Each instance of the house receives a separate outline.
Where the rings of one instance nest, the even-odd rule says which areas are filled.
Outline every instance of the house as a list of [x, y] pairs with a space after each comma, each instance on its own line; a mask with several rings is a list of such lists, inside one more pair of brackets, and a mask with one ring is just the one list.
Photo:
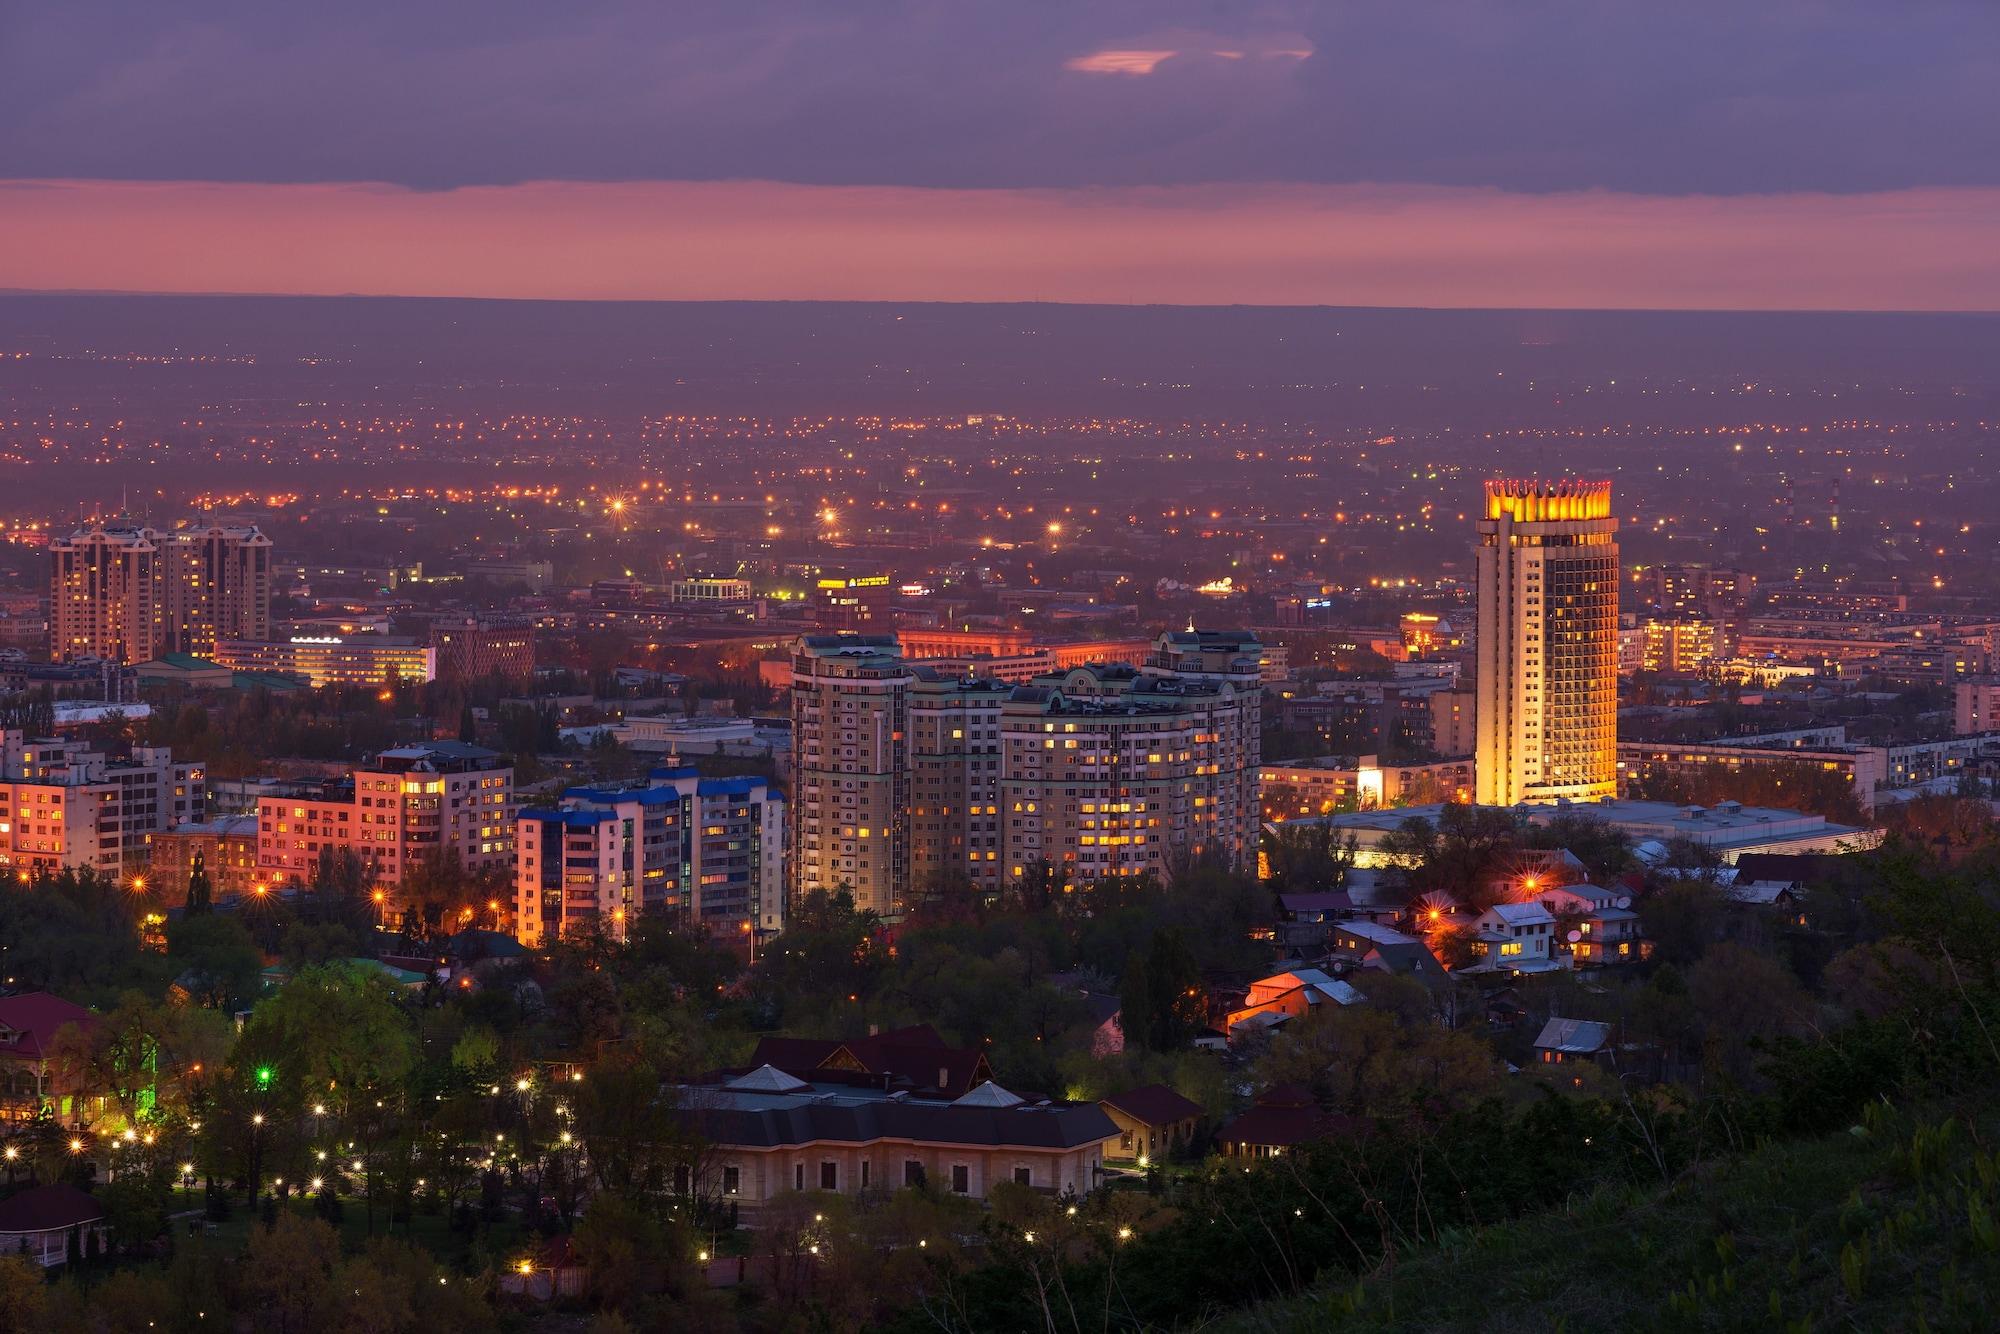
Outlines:
[[1578, 1061], [1602, 1063], [1610, 1058], [1612, 1028], [1608, 1023], [1566, 1018], [1551, 1018], [1544, 1026], [1533, 1045], [1537, 1061], [1544, 1064], [1559, 1064]]
[[1576, 963], [1594, 965], [1641, 957], [1647, 952], [1638, 914], [1632, 910], [1630, 893], [1622, 888], [1603, 888], [1586, 883], [1546, 891], [1540, 901], [1552, 914], [1571, 919], [1572, 924], [1554, 943], [1554, 953], [1568, 953]]
[[1466, 968], [1466, 972], [1541, 972], [1564, 966], [1552, 956], [1555, 918], [1540, 902], [1495, 904], [1473, 920], [1472, 927], [1478, 961]]
[[1150, 1159], [1159, 1159], [1192, 1143], [1205, 1109], [1166, 1085], [1153, 1084], [1137, 1088], [1099, 1100], [1099, 1104], [1120, 1132], [1117, 1147], [1107, 1151], [1108, 1156], [1124, 1159], [1136, 1159], [1143, 1167]]
[[99, 1022], [98, 1016], [83, 1007], [42, 991], [0, 998], [0, 1121], [32, 1120], [47, 1105], [64, 1121], [73, 1124], [92, 1119], [102, 1110], [104, 1098], [89, 1095], [66, 1081], [51, 1063], [55, 1035], [68, 1024], [90, 1027]]
[[994, 1077], [983, 1052], [949, 1047], [931, 1025], [917, 1025], [842, 1041], [768, 1036], [760, 1040], [751, 1058], [751, 1067], [769, 1066], [805, 1081], [832, 1078], [855, 1084], [873, 1083], [918, 1094], [957, 1098]]
[[30, 1187], [0, 1200], [0, 1254], [23, 1256], [48, 1269], [65, 1263], [72, 1255], [79, 1258], [104, 1251], [109, 1243], [106, 1211], [93, 1196], [70, 1185], [57, 1183]]
[[1408, 939], [1401, 941], [1378, 944], [1360, 960], [1360, 968], [1414, 978], [1435, 991], [1449, 985], [1449, 974], [1429, 947], [1421, 940]]
[[1854, 863], [1840, 854], [1789, 854], [1759, 853], [1744, 855], [1737, 860], [1734, 880], [1726, 888], [1729, 899], [1740, 904], [1796, 910], [1809, 890], [1838, 883], [1851, 873]]
[[986, 1079], [957, 1097], [826, 1080], [805, 1081], [766, 1064], [720, 1084], [671, 1086], [664, 1091], [706, 1145], [699, 1183], [685, 1166], [676, 1177], [681, 1190], [696, 1189], [752, 1213], [786, 1192], [814, 1190], [851, 1194], [932, 1183], [952, 1193], [983, 1201], [997, 1182], [1010, 1181], [1052, 1196], [1083, 1195], [1101, 1183], [1104, 1162], [1121, 1134], [1109, 1115], [1097, 1104], [1025, 1099]]
[[1331, 952], [1335, 957], [1359, 964], [1372, 952], [1384, 945], [1401, 945], [1415, 943], [1415, 938], [1392, 927], [1369, 921], [1343, 921], [1335, 926], [1331, 943]]
[[1319, 969], [1299, 968], [1261, 979], [1250, 985], [1242, 1006], [1228, 1013], [1226, 1028], [1231, 1033], [1272, 1027], [1306, 1014], [1321, 1004], [1350, 1005], [1363, 1001], [1362, 994], [1345, 981], [1335, 979]]
[[1331, 924], [1352, 914], [1355, 907], [1351, 896], [1343, 890], [1315, 893], [1279, 894], [1279, 919], [1275, 932], [1278, 943], [1286, 949], [1314, 953], [1324, 950]]
[[1281, 1156], [1303, 1144], [1340, 1135], [1365, 1134], [1366, 1123], [1322, 1111], [1308, 1091], [1295, 1085], [1280, 1085], [1260, 1095], [1251, 1108], [1225, 1124], [1217, 1138], [1220, 1151], [1227, 1157], [1243, 1159], [1267, 1159]]
[[1101, 1059], [1124, 1051], [1125, 1042], [1121, 1021], [1122, 1001], [1117, 995], [1087, 991], [1081, 993], [1093, 1023], [1090, 1045], [1091, 1056]]

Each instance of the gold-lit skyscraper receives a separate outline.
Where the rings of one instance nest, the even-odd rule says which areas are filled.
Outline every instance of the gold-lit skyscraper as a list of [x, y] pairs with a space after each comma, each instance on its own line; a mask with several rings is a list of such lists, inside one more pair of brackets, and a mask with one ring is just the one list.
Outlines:
[[1477, 648], [1475, 797], [1480, 804], [1503, 805], [1616, 796], [1617, 633], [1620, 568], [1609, 482], [1566, 479], [1488, 481], [1476, 555]]

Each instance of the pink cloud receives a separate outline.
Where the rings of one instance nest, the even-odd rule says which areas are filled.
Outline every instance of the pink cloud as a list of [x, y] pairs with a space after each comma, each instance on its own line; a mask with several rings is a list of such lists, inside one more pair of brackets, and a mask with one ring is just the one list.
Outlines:
[[774, 183], [538, 183], [425, 192], [372, 184], [290, 185], [45, 181], [0, 183], [0, 287], [180, 292], [333, 293], [613, 299], [847, 299], [1737, 309], [2000, 310], [2000, 189], [1925, 189], [1854, 195], [1660, 197], [1591, 192], [1534, 195], [1441, 187], [1305, 186], [973, 190], [808, 186]]
[[1107, 49], [1067, 60], [1064, 67], [1075, 72], [1132, 76], [1150, 75], [1163, 62], [1179, 54], [1174, 50], [1130, 49]]

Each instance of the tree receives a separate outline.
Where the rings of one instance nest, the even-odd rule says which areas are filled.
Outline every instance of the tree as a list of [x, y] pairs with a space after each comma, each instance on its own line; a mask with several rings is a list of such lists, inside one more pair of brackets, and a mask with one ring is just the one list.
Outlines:
[[1344, 839], [1338, 830], [1328, 824], [1291, 822], [1274, 825], [1263, 833], [1263, 850], [1274, 890], [1279, 893], [1311, 893], [1342, 889], [1358, 852], [1358, 839], [1350, 832]]
[[203, 915], [211, 910], [212, 888], [209, 876], [206, 871], [204, 854], [197, 850], [193, 859], [186, 892], [184, 915], [190, 917]]
[[1157, 1051], [1171, 1051], [1186, 1046], [1207, 1024], [1207, 1003], [1198, 963], [1177, 930], [1167, 928], [1156, 931], [1144, 955], [1133, 954], [1120, 988], [1121, 1024], [1127, 1041]]
[[288, 1334], [310, 1330], [317, 1314], [330, 1306], [334, 1295], [329, 1279], [340, 1250], [334, 1230], [323, 1221], [281, 1211], [272, 1226], [256, 1230], [251, 1239], [244, 1269], [246, 1291], [256, 1305], [260, 1327]]
[[179, 982], [196, 1005], [222, 1009], [255, 993], [263, 965], [262, 956], [245, 925], [236, 916], [210, 913], [183, 917], [167, 926], [168, 957], [179, 971]]

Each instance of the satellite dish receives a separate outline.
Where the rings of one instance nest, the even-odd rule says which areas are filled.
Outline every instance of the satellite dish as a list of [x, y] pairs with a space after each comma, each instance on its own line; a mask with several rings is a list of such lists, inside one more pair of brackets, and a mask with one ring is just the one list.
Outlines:
[[1566, 935], [1566, 940], [1571, 944], [1577, 943], [1581, 940], [1582, 934], [1579, 930], [1571, 929]]

